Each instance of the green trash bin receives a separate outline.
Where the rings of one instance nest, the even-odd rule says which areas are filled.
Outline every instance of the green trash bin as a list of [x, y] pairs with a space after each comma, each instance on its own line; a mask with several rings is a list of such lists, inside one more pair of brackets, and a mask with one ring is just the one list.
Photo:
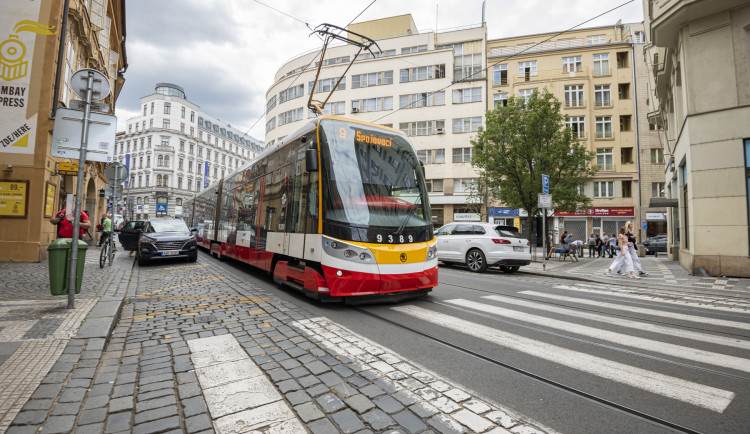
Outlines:
[[[50, 288], [52, 295], [67, 295], [68, 291], [70, 262], [72, 246], [72, 239], [66, 238], [55, 239], [48, 247], [49, 257], [49, 266]], [[75, 293], [80, 293], [84, 269], [86, 251], [89, 245], [83, 241], [78, 240], [77, 275]]]

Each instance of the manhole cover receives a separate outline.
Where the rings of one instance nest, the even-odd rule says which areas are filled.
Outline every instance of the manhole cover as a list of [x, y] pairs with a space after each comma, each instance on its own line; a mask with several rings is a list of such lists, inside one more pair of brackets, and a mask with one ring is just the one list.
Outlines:
[[198, 323], [208, 323], [214, 321], [216, 321], [216, 317], [213, 315], [203, 315], [199, 316], [195, 316], [195, 322]]

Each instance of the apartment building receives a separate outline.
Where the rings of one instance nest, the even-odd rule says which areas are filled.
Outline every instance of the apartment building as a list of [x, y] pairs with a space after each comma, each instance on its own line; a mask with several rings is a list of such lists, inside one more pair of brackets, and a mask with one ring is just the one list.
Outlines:
[[644, 0], [644, 8], [647, 43], [647, 59], [651, 72], [651, 122], [662, 126], [663, 151], [667, 164], [663, 176], [667, 197], [654, 202], [668, 206], [669, 256], [694, 273], [706, 272], [716, 276], [750, 276], [750, 122], [750, 5], [747, 0]]
[[[593, 201], [590, 208], [573, 212], [555, 212], [551, 227], [560, 233], [567, 229], [577, 239], [585, 240], [590, 233], [614, 233], [625, 221], [632, 220], [639, 231], [639, 238], [665, 229], [658, 222], [655, 210], [651, 231], [645, 213], [641, 215], [641, 205], [652, 186], [650, 174], [646, 179], [639, 175], [639, 166], [651, 165], [651, 149], [658, 146], [658, 133], [648, 127], [643, 93], [639, 86], [638, 76], [644, 69], [642, 51], [642, 31], [619, 25], [581, 29], [562, 33], [555, 32], [498, 39], [487, 41], [488, 83], [488, 109], [505, 104], [509, 96], [527, 97], [537, 90], [547, 89], [561, 101], [566, 124], [577, 138], [596, 154], [594, 163], [598, 170], [593, 179], [580, 187]], [[509, 210], [505, 208], [491, 208], [490, 216], [523, 215], [524, 210]]]
[[236, 170], [255, 157], [264, 147], [263, 141], [258, 140], [208, 114], [202, 112], [198, 105], [188, 100], [184, 88], [170, 83], [157, 83], [154, 94], [140, 98], [141, 112], [138, 116], [128, 119], [126, 132], [118, 134], [115, 150], [115, 160], [129, 167], [129, 178], [124, 193], [126, 200], [125, 211], [128, 218], [141, 219], [164, 216], [182, 216], [182, 203], [226, 175]]
[[[123, 0], [71, 0], [67, 1], [5, 1], [0, 16], [0, 109], [0, 225], [0, 261], [37, 262], [47, 257], [47, 246], [56, 236], [56, 227], [47, 222], [55, 213], [66, 206], [66, 198], [76, 193], [78, 177], [58, 172], [58, 163], [72, 160], [50, 156], [52, 137], [58, 107], [70, 108], [75, 97], [70, 81], [73, 74], [83, 68], [95, 69], [107, 77], [112, 92], [101, 101], [109, 113], [113, 113], [118, 95], [123, 86], [127, 60], [125, 56], [125, 8]], [[104, 163], [87, 162], [84, 169], [83, 191], [79, 193], [83, 210], [88, 210], [91, 218], [96, 220], [106, 209], [106, 201], [98, 196], [106, 181], [103, 175]]]
[[[325, 113], [344, 116], [399, 129], [410, 137], [424, 165], [433, 213], [433, 223], [437, 226], [456, 220], [476, 220], [478, 216], [467, 211], [468, 193], [476, 174], [471, 165], [471, 139], [482, 124], [487, 105], [487, 92], [485, 68], [486, 28], [482, 25], [446, 32], [418, 31], [410, 14], [353, 24], [347, 30], [376, 39], [378, 48], [358, 56], [339, 84], [336, 91], [324, 108]], [[318, 115], [306, 108], [319, 62], [319, 51], [300, 54], [278, 68], [273, 85], [267, 90], [266, 144], [273, 146], [302, 125], [304, 121]], [[358, 50], [349, 44], [328, 47], [313, 99], [324, 99], [341, 77]]]

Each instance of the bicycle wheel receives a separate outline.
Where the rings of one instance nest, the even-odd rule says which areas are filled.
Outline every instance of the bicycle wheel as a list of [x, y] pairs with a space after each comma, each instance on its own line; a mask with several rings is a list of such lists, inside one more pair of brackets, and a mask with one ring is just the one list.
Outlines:
[[114, 259], [115, 253], [114, 244], [114, 240], [111, 240], [109, 244], [110, 248], [109, 249], [110, 251], [108, 256], [109, 260], [109, 265], [111, 266]]
[[100, 268], [103, 268], [109, 254], [108, 252], [110, 247], [108, 242], [104, 244], [103, 243], [102, 248], [100, 254], [99, 262]]

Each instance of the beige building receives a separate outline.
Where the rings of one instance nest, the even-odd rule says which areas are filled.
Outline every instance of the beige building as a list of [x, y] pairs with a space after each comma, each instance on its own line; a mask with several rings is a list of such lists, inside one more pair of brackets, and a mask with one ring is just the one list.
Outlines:
[[[628, 25], [619, 25], [582, 29], [560, 34], [556, 32], [499, 39], [487, 41], [488, 58], [488, 109], [504, 104], [510, 94], [519, 97], [530, 96], [533, 91], [546, 88], [561, 101], [567, 127], [597, 156], [592, 163], [597, 165], [598, 171], [592, 180], [580, 188], [594, 201], [591, 208], [573, 213], [556, 212], [552, 227], [560, 233], [565, 229], [577, 239], [585, 240], [589, 233], [614, 233], [626, 220], [633, 220], [638, 230], [639, 239], [666, 229], [664, 223], [660, 224], [655, 220], [645, 228], [646, 214], [641, 212], [644, 196], [651, 193], [653, 171], [650, 157], [651, 149], [658, 146], [658, 135], [647, 125], [644, 89], [640, 89], [637, 77], [645, 75], [642, 52], [642, 33]], [[644, 179], [639, 175], [639, 165], [643, 174], [648, 173]], [[653, 164], [661, 166], [658, 157]]]
[[[27, 1], [1, 0], [0, 35], [5, 39], [0, 42], [0, 188], [0, 261], [16, 261], [35, 262], [47, 257], [46, 247], [56, 237], [55, 228], [47, 219], [64, 206], [66, 195], [75, 193], [77, 176], [60, 175], [57, 163], [74, 161], [50, 157], [51, 141], [57, 107], [70, 107], [70, 101], [75, 98], [69, 83], [72, 74], [82, 68], [97, 69], [108, 77], [112, 91], [103, 102], [113, 114], [116, 99], [124, 81], [122, 74], [127, 66], [124, 47], [125, 35], [125, 8], [123, 0], [57, 0]], [[82, 209], [88, 209], [92, 219], [97, 220], [106, 209], [106, 201], [99, 197], [99, 191], [104, 188], [103, 163], [86, 163], [84, 188], [81, 193]]]
[[[384, 19], [352, 24], [348, 30], [377, 40], [380, 50], [358, 56], [325, 108], [325, 112], [384, 125], [401, 130], [411, 138], [420, 159], [424, 162], [433, 215], [433, 223], [437, 226], [456, 220], [479, 218], [466, 210], [469, 189], [477, 175], [471, 166], [471, 139], [482, 124], [487, 105], [485, 62], [486, 27], [482, 26], [447, 32], [418, 31], [410, 14]], [[306, 108], [315, 75], [319, 51], [296, 56], [281, 66], [276, 74], [274, 84], [267, 90], [266, 145], [272, 146], [297, 129], [307, 120], [316, 116]], [[348, 44], [328, 48], [314, 98], [323, 100], [358, 50]]]
[[664, 152], [668, 165], [663, 175], [668, 197], [661, 204], [670, 205], [669, 220], [670, 256], [691, 272], [699, 272], [703, 269], [712, 275], [750, 276], [750, 121], [750, 3], [746, 0], [644, 0], [644, 9], [648, 45], [647, 60], [652, 71], [652, 111], [649, 118], [663, 127]]

